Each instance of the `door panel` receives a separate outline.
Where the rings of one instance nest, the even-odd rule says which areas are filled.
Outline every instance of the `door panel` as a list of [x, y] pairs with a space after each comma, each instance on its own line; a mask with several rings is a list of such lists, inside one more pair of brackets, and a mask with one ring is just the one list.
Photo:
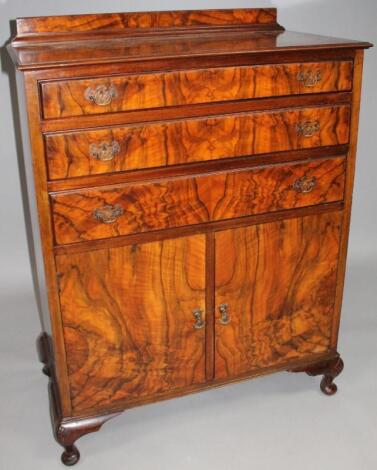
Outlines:
[[198, 235], [190, 237], [75, 254], [57, 256], [56, 260], [59, 278], [61, 306], [73, 410], [75, 414], [90, 410], [105, 408], [109, 405], [116, 406], [118, 401], [144, 397], [205, 382], [205, 328], [195, 329], [194, 309], [201, 309], [205, 321], [205, 235]]
[[[215, 273], [216, 295], [216, 330], [215, 375], [217, 379], [229, 378], [250, 371], [276, 365], [285, 361], [327, 351], [329, 347], [334, 303], [341, 223], [341, 213], [325, 214], [275, 222], [224, 231], [216, 234], [216, 264]], [[219, 311], [221, 304], [227, 304], [230, 322], [224, 326], [220, 322], [221, 315]]]

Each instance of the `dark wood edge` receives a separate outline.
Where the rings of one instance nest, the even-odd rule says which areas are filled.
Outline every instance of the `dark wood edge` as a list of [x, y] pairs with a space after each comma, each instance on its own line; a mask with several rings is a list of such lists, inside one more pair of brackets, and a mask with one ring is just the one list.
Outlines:
[[348, 145], [340, 145], [338, 146], [331, 146], [282, 152], [226, 158], [210, 161], [195, 162], [184, 164], [142, 169], [90, 175], [50, 181], [47, 186], [50, 193], [88, 188], [88, 187], [116, 185], [127, 183], [172, 177], [187, 176], [214, 172], [229, 171], [239, 168], [251, 168], [258, 166], [318, 159], [335, 157], [348, 154]]
[[206, 265], [205, 269], [206, 277], [206, 300], [205, 298], [206, 306], [206, 339], [205, 346], [206, 368], [206, 381], [213, 380], [215, 371], [214, 365], [215, 357], [215, 236], [214, 232], [208, 232], [205, 234], [206, 238]]
[[41, 129], [44, 134], [51, 134], [67, 132], [80, 132], [94, 130], [108, 129], [115, 126], [147, 125], [151, 123], [163, 123], [198, 118], [232, 116], [241, 115], [248, 112], [268, 112], [290, 110], [311, 107], [341, 106], [350, 103], [352, 98], [352, 92], [335, 92], [333, 93], [322, 93], [302, 95], [293, 95], [278, 97], [249, 99], [198, 104], [177, 106], [130, 111], [124, 111], [117, 113], [108, 113], [42, 120]]
[[210, 382], [192, 386], [188, 388], [162, 393], [148, 397], [140, 398], [133, 400], [125, 400], [110, 409], [106, 407], [106, 412], [118, 413], [128, 409], [144, 405], [189, 395], [200, 392], [222, 387], [231, 384], [239, 383], [244, 381], [278, 372], [287, 371], [291, 373], [292, 369], [301, 368], [305, 370], [311, 367], [333, 359], [339, 356], [335, 349], [327, 351], [329, 352], [311, 355], [303, 359], [291, 360], [283, 363], [277, 366], [273, 366], [242, 374], [238, 376], [223, 380], [214, 380]]
[[[58, 79], [81, 79], [113, 75], [115, 76], [132, 73], [141, 73], [185, 70], [190, 69], [250, 65], [263, 65], [283, 63], [308, 62], [308, 51], [286, 51], [283, 54], [277, 51], [266, 54], [261, 50], [252, 54], [247, 52], [243, 55], [232, 55], [197, 57], [177, 57], [165, 59], [156, 57], [150, 60], [131, 62], [113, 62], [105, 64], [88, 64], [84, 65], [76, 64], [59, 68], [59, 74]], [[355, 49], [351, 47], [339, 50], [335, 49], [315, 50], [310, 51], [310, 62], [317, 61], [342, 60], [353, 60], [355, 53]], [[57, 81], [57, 73], [55, 68], [47, 68], [43, 69], [27, 71], [37, 80], [52, 81]]]
[[[261, 54], [266, 54], [294, 52], [299, 52], [306, 51], [306, 53], [333, 50], [366, 49], [374, 46], [368, 42], [344, 42], [346, 43], [316, 45], [300, 46], [279, 47], [278, 51], [274, 48], [266, 48], [262, 50], [248, 51], [236, 51], [231, 54], [222, 52], [215, 53], [213, 52], [209, 53], [201, 52], [196, 53], [180, 54], [179, 58], [201, 58], [206, 59], [209, 57], [216, 57], [222, 60], [227, 57], [234, 59], [235, 56], [243, 57], [244, 56], [249, 58]], [[139, 63], [144, 65], [146, 61], [155, 61], [156, 59], [173, 60], [178, 56], [172, 54], [163, 56], [145, 56], [128, 58], [123, 56], [118, 58], [116, 57], [100, 59], [92, 59], [54, 62], [25, 65], [21, 64], [18, 60], [18, 56], [10, 52], [12, 59], [16, 58], [15, 64], [18, 70], [23, 71], [51, 70], [68, 66], [79, 66], [102, 65], [121, 63]], [[8, 45], [7, 50], [13, 47], [12, 45]]]
[[335, 211], [342, 211], [344, 206], [342, 201], [327, 203], [295, 209], [285, 210], [237, 218], [229, 219], [167, 229], [121, 236], [97, 240], [86, 241], [63, 245], [56, 245], [54, 248], [55, 255], [59, 255], [84, 252], [89, 251], [126, 246], [135, 243], [139, 244], [162, 240], [167, 238], [172, 239], [191, 235], [211, 232], [252, 225], [265, 223], [287, 219], [295, 218]]

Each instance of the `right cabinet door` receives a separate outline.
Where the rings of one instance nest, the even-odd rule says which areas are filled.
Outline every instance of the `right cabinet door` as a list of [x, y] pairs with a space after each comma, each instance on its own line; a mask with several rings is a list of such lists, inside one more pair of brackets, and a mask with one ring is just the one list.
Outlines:
[[330, 341], [334, 308], [342, 217], [340, 211], [323, 214], [284, 220], [228, 230], [216, 233], [215, 301], [216, 305], [215, 373], [216, 379], [226, 379], [256, 370], [275, 366], [291, 360], [327, 351], [330, 347]]

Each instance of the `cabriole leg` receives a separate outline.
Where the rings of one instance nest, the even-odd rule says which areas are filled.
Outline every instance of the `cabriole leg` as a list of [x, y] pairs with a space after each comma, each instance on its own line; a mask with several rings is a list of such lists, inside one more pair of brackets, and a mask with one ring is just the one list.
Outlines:
[[291, 372], [305, 372], [311, 376], [323, 375], [320, 386], [322, 392], [329, 396], [334, 395], [337, 391], [337, 386], [334, 382], [334, 380], [342, 371], [344, 367], [344, 363], [340, 356], [338, 355], [331, 359], [320, 362], [303, 368], [295, 369]]

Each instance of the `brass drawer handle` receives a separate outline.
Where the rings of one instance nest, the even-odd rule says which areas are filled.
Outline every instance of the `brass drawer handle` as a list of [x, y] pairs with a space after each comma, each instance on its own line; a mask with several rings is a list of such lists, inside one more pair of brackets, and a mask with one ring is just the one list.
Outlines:
[[93, 212], [93, 217], [97, 220], [103, 223], [108, 224], [114, 223], [118, 217], [120, 217], [123, 213], [124, 212], [122, 207], [121, 206], [117, 204], [118, 205], [104, 205], [104, 206], [100, 208], [96, 208]]
[[297, 75], [297, 81], [302, 82], [303, 86], [308, 87], [313, 87], [317, 85], [321, 80], [322, 79], [320, 71], [313, 72], [312, 70], [309, 70], [305, 71], [299, 71]]
[[222, 325], [226, 325], [230, 323], [231, 319], [230, 320], [229, 309], [229, 305], [227, 304], [222, 304], [219, 306], [220, 316], [220, 320], [219, 320]]
[[192, 312], [193, 315], [195, 320], [194, 327], [194, 329], [202, 329], [205, 325], [205, 323], [202, 317], [202, 310], [200, 309], [194, 309]]
[[298, 136], [311, 137], [316, 134], [320, 131], [320, 122], [318, 121], [305, 121], [297, 124], [296, 129]]
[[109, 142], [103, 142], [96, 144], [91, 144], [89, 148], [89, 153], [90, 157], [103, 161], [108, 161], [113, 159], [115, 155], [117, 155], [120, 151], [120, 146], [118, 142], [114, 140], [115, 141]]
[[94, 104], [101, 106], [108, 106], [111, 102], [117, 95], [116, 89], [114, 85], [110, 85], [108, 88], [106, 85], [98, 85], [96, 88], [88, 87], [85, 92], [85, 98]]
[[295, 190], [299, 192], [306, 193], [311, 192], [316, 185], [317, 181], [316, 177], [312, 176], [313, 177], [306, 176], [302, 176], [304, 177], [299, 178], [294, 182], [292, 186]]

